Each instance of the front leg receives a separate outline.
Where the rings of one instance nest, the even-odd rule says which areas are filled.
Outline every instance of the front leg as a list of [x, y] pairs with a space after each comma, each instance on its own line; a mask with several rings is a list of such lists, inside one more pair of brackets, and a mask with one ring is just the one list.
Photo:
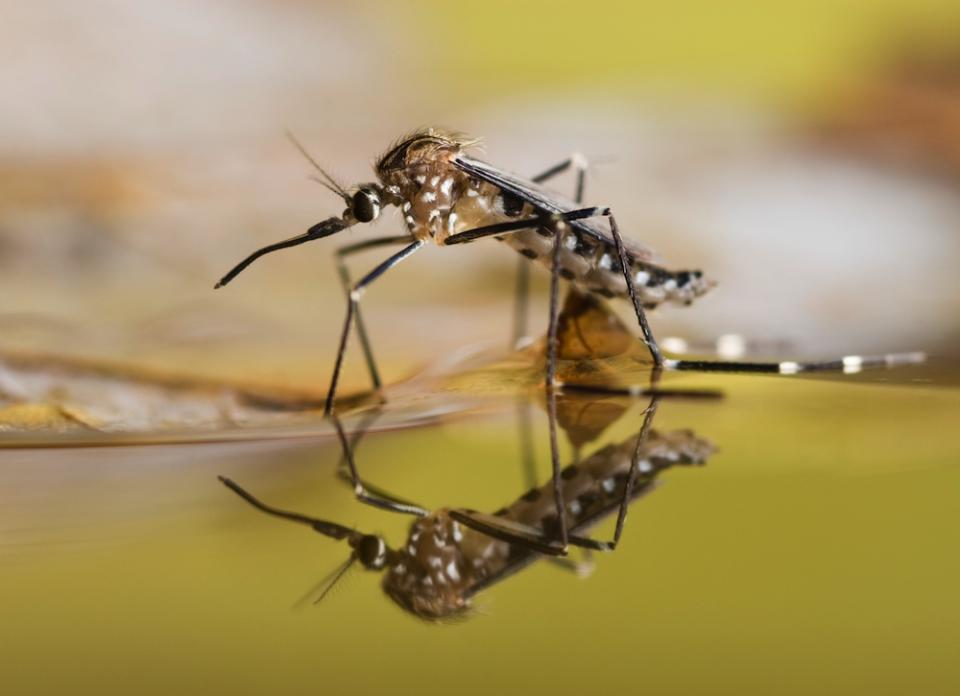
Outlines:
[[[413, 240], [409, 235], [401, 235], [376, 238], [338, 248], [336, 253], [337, 267], [341, 285], [348, 300], [351, 289], [351, 282], [349, 270], [346, 264], [346, 257], [362, 251], [383, 246], [404, 244]], [[382, 388], [382, 384], [366, 329], [359, 308], [356, 310], [356, 327], [358, 336], [371, 379], [373, 390], [378, 391]]]
[[325, 403], [325, 415], [329, 416], [333, 413], [336, 391], [349, 336], [355, 315], [359, 306], [359, 301], [368, 286], [378, 278], [397, 264], [423, 247], [425, 243], [423, 240], [417, 240], [384, 261], [352, 287], [348, 295], [347, 311], [330, 385]]

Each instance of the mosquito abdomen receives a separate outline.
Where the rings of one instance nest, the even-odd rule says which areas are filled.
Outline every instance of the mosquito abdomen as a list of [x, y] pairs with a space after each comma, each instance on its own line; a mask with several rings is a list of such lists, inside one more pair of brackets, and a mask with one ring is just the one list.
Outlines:
[[[622, 442], [606, 446], [578, 464], [571, 464], [562, 470], [564, 504], [567, 508], [567, 527], [579, 531], [617, 506], [621, 502], [634, 454], [638, 455], [637, 476], [633, 490], [634, 495], [638, 495], [651, 485], [660, 471], [674, 465], [702, 465], [714, 451], [713, 444], [685, 429], [662, 433], [652, 431], [637, 451], [637, 435]], [[547, 530], [556, 521], [556, 514], [551, 482], [542, 487], [532, 489], [510, 506], [498, 514], [526, 525]]]
[[[612, 241], [601, 241], [569, 225], [561, 238], [560, 275], [584, 290], [610, 298], [628, 298], [627, 287], [619, 257]], [[713, 287], [714, 283], [703, 276], [700, 270], [670, 270], [658, 265], [634, 258], [629, 260], [631, 274], [641, 302], [648, 308], [667, 302], [687, 305]], [[532, 261], [536, 261], [552, 269], [554, 233], [545, 228], [526, 230], [502, 237], [504, 242]]]

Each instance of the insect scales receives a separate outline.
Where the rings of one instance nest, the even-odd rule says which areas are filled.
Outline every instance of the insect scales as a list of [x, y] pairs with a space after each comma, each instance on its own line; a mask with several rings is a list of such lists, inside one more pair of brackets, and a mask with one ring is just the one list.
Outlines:
[[[324, 409], [328, 416], [334, 409], [338, 382], [350, 332], [355, 323], [374, 389], [380, 390], [382, 384], [359, 308], [360, 299], [371, 284], [393, 267], [431, 243], [443, 248], [490, 237], [508, 244], [526, 258], [543, 264], [552, 272], [546, 384], [556, 386], [556, 347], [559, 281], [564, 278], [590, 294], [631, 300], [656, 376], [662, 368], [730, 370], [791, 373], [811, 369], [846, 367], [837, 363], [731, 363], [665, 359], [650, 328], [645, 312], [663, 303], [690, 304], [714, 285], [698, 270], [670, 270], [659, 263], [650, 249], [622, 238], [610, 207], [581, 205], [586, 163], [574, 156], [530, 179], [518, 177], [467, 154], [476, 141], [457, 133], [427, 127], [405, 137], [390, 148], [375, 164], [376, 180], [347, 190], [335, 181], [297, 144], [321, 174], [318, 181], [341, 198], [347, 206], [341, 215], [318, 222], [301, 235], [259, 249], [230, 270], [215, 287], [225, 286], [260, 256], [336, 234], [356, 224], [372, 222], [388, 205], [400, 208], [406, 228], [405, 234], [373, 238], [345, 246], [337, 251], [339, 272], [347, 297], [347, 311]], [[403, 247], [356, 282], [351, 281], [345, 263], [346, 257], [362, 251], [389, 246]], [[540, 186], [543, 182], [571, 168], [578, 170], [577, 200], [568, 200]]]
[[[559, 524], [551, 496], [552, 483], [532, 488], [513, 503], [490, 515], [467, 509], [443, 508], [431, 512], [422, 509], [410, 528], [406, 545], [393, 550], [381, 536], [363, 533], [332, 522], [284, 510], [263, 503], [233, 481], [220, 476], [223, 483], [257, 509], [272, 515], [303, 524], [328, 537], [347, 541], [351, 549], [349, 559], [320, 584], [318, 601], [323, 598], [351, 566], [358, 562], [366, 569], [384, 572], [383, 591], [403, 609], [425, 620], [445, 620], [466, 614], [477, 594], [524, 568], [545, 554], [558, 555], [563, 552], [551, 528]], [[661, 433], [650, 429], [655, 409], [648, 409], [640, 432], [619, 443], [607, 445], [586, 458], [563, 469], [561, 475], [565, 482], [563, 502], [570, 521], [569, 543], [590, 550], [612, 550], [619, 539], [629, 503], [653, 489], [660, 473], [675, 465], [704, 465], [714, 450], [713, 444], [685, 429]], [[588, 529], [615, 512], [617, 519], [613, 539], [607, 543], [582, 536]]]

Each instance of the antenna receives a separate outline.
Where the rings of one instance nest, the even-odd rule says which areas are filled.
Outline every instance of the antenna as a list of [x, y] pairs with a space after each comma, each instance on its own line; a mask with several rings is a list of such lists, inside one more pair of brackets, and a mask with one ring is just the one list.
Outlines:
[[[319, 581], [294, 604], [294, 609], [299, 609], [309, 602], [315, 605], [320, 603], [333, 589], [352, 567], [357, 559], [356, 553], [351, 553], [347, 560], [325, 576]], [[312, 598], [316, 596], [316, 600]]]
[[287, 137], [294, 146], [304, 157], [323, 177], [311, 177], [311, 179], [319, 183], [329, 190], [342, 198], [349, 204], [351, 198], [344, 188], [329, 175], [309, 153], [296, 137], [289, 130], [285, 131]]

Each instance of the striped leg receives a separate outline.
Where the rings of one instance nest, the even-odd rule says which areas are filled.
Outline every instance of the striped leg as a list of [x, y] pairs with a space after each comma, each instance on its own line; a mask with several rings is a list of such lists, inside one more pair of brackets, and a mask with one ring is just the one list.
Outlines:
[[[608, 217], [612, 235], [623, 271], [623, 275], [642, 333], [642, 339], [650, 353], [653, 364], [651, 383], [655, 389], [660, 374], [664, 368], [674, 370], [761, 373], [788, 375], [807, 372], [837, 372], [850, 373], [869, 368], [897, 366], [922, 363], [927, 359], [923, 351], [869, 356], [852, 355], [832, 360], [805, 362], [790, 361], [774, 362], [742, 362], [711, 360], [692, 360], [664, 359], [650, 327], [642, 304], [639, 299], [629, 261], [616, 221], [607, 207], [598, 206], [549, 215], [545, 215], [484, 226], [464, 231], [447, 238], [445, 245], [467, 243], [490, 236], [496, 236], [538, 227], [557, 227], [557, 223], [603, 216]], [[554, 360], [548, 360], [548, 376], [555, 376]], [[554, 247], [553, 270], [557, 272], [557, 249]], [[640, 389], [630, 389], [629, 393], [638, 393]]]
[[655, 364], [651, 376], [651, 383], [654, 388], [663, 369], [714, 372], [766, 373], [789, 375], [805, 372], [856, 372], [869, 367], [892, 367], [900, 365], [921, 363], [925, 361], [926, 355], [918, 352], [872, 356], [847, 356], [834, 360], [806, 362], [787, 361], [779, 362], [740, 362], [730, 361], [665, 359], [658, 346], [639, 300], [627, 257], [615, 218], [612, 214], [608, 214], [610, 228], [617, 249], [629, 295], [634, 307], [644, 341]]

